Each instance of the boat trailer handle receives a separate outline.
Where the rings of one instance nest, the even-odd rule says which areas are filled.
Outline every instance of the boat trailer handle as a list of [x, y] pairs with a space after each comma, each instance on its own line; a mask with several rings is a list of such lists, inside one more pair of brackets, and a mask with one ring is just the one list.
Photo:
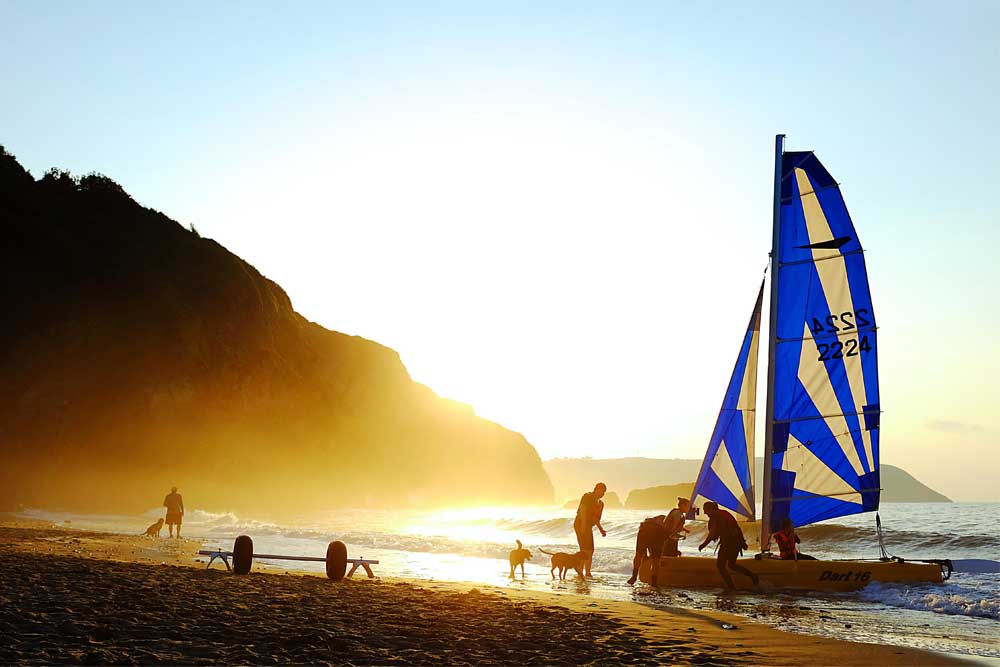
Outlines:
[[941, 569], [942, 576], [944, 581], [948, 581], [954, 570], [952, 562], [950, 559], [928, 559], [920, 561], [926, 563], [937, 564]]

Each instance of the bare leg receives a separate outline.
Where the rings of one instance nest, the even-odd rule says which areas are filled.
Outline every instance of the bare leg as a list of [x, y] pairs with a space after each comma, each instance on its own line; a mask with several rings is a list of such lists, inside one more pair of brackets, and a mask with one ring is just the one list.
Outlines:
[[744, 575], [751, 579], [754, 586], [759, 585], [759, 580], [756, 574], [744, 567], [737, 564], [735, 554], [728, 563], [729, 569], [733, 571]]
[[727, 553], [720, 547], [717, 559], [717, 568], [725, 584], [726, 589], [734, 589], [735, 587], [732, 579], [726, 567]]
[[627, 582], [630, 585], [634, 585], [638, 577], [639, 570], [647, 551], [646, 547], [640, 543], [637, 543], [635, 555], [633, 561], [633, 568], [631, 576]]
[[735, 588], [731, 577], [728, 570], [739, 573], [751, 579], [753, 586], [757, 586], [759, 582], [757, 575], [751, 571], [737, 564], [736, 560], [739, 550], [729, 547], [720, 546], [719, 553], [717, 560], [717, 565], [725, 580], [728, 588]]

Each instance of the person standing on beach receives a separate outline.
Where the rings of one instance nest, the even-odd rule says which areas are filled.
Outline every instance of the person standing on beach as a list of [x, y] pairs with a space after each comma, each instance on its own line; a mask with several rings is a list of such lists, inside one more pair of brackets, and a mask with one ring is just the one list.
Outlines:
[[594, 490], [583, 494], [580, 501], [574, 523], [574, 527], [580, 551], [584, 554], [584, 577], [592, 577], [591, 571], [593, 555], [595, 550], [593, 532], [594, 525], [598, 528], [602, 536], [606, 538], [606, 532], [601, 525], [601, 521], [604, 505], [601, 499], [606, 493], [607, 487], [602, 481], [595, 485]]
[[717, 568], [725, 583], [727, 590], [736, 589], [728, 569], [751, 578], [754, 587], [758, 586], [759, 580], [756, 574], [736, 563], [737, 557], [748, 547], [743, 534], [735, 518], [728, 511], [720, 509], [714, 501], [706, 501], [703, 506], [704, 513], [709, 517], [707, 537], [699, 547], [699, 551], [703, 550], [711, 541], [719, 540], [719, 545], [717, 559]]
[[176, 524], [177, 538], [181, 538], [181, 531], [182, 519], [184, 512], [184, 508], [182, 496], [177, 491], [177, 487], [171, 487], [171, 493], [166, 496], [163, 503], [167, 510], [165, 521], [170, 532], [170, 537], [174, 537], [174, 527]]

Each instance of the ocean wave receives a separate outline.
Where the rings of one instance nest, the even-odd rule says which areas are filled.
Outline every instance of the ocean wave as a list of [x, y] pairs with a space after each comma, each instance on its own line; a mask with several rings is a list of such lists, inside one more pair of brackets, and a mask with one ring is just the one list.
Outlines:
[[961, 559], [952, 561], [955, 572], [961, 573], [980, 574], [995, 574], [1000, 573], [1000, 562], [995, 560], [981, 559]]
[[871, 584], [860, 592], [862, 599], [895, 607], [932, 612], [943, 614], [967, 616], [1000, 620], [1000, 599], [984, 585], [976, 586], [974, 581], [969, 581], [962, 584], [949, 584], [932, 586], [904, 586], [896, 584]]
[[[979, 551], [1000, 549], [1000, 536], [987, 534], [958, 534], [946, 531], [927, 532], [908, 530], [884, 530], [884, 541], [889, 552], [896, 551], [925, 549], [946, 550], [947, 548]], [[815, 524], [795, 529], [804, 542], [819, 549], [831, 546], [834, 550], [843, 551], [845, 546], [857, 544], [870, 545], [877, 542], [877, 532], [872, 528], [857, 527], [834, 524]]]
[[574, 517], [557, 517], [549, 519], [528, 520], [510, 519], [500, 519], [496, 521], [497, 527], [503, 530], [523, 534], [559, 536], [573, 535], [573, 527]]

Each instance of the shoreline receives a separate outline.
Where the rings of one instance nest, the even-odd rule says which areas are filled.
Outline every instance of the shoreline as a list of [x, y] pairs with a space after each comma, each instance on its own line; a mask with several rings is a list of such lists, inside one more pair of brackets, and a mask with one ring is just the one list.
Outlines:
[[890, 645], [864, 644], [787, 632], [734, 615], [673, 607], [659, 610], [634, 602], [506, 588], [484, 584], [412, 580], [386, 577], [333, 582], [306, 572], [279, 572], [280, 568], [256, 568], [246, 577], [234, 577], [217, 565], [209, 570], [196, 560], [200, 541], [159, 539], [85, 531], [27, 521], [0, 521], [0, 631], [15, 639], [9, 648], [0, 648], [0, 662], [7, 664], [52, 663], [116, 664], [318, 663], [406, 664], [423, 663], [564, 664], [665, 662], [691, 664], [975, 665], [973, 659]]

